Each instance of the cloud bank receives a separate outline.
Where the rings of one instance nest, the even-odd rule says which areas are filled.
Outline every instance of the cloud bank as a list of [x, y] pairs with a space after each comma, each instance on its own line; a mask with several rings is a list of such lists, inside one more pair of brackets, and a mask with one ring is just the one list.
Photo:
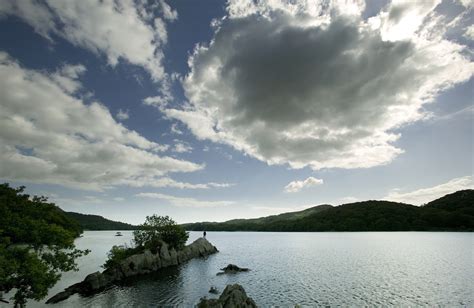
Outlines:
[[1, 1], [0, 6], [0, 16], [15, 15], [32, 26], [36, 32], [49, 40], [53, 41], [55, 35], [67, 40], [74, 45], [87, 49], [97, 54], [106, 56], [109, 65], [116, 66], [121, 60], [144, 68], [156, 82], [168, 79], [162, 63], [164, 57], [162, 48], [168, 39], [166, 27], [166, 23], [177, 19], [178, 15], [166, 2], [162, 0], [150, 5], [144, 0], [135, 1], [131, 0], [110, 0], [98, 1], [86, 0], [82, 1], [68, 0], [57, 1], [53, 0], [38, 1], [32, 0], [23, 0], [19, 1]]
[[192, 198], [178, 197], [170, 195], [158, 193], [139, 193], [135, 195], [138, 197], [155, 199], [159, 199], [169, 203], [174, 206], [182, 207], [201, 208], [216, 207], [227, 206], [235, 203], [231, 201], [205, 201], [199, 200]]
[[433, 101], [439, 93], [470, 78], [474, 70], [474, 65], [465, 54], [466, 47], [445, 38], [447, 19], [435, 11], [438, 1], [395, 1], [369, 20], [362, 17], [365, 5], [363, 1], [334, 1], [328, 4], [323, 1], [230, 1], [227, 5], [228, 16], [213, 23], [215, 30], [211, 43], [197, 45], [189, 60], [190, 72], [182, 81], [189, 103], [179, 108], [170, 108], [160, 101], [158, 106], [168, 117], [183, 121], [197, 138], [228, 144], [249, 155], [270, 164], [288, 164], [293, 168], [364, 168], [387, 164], [404, 151], [393, 144], [400, 136], [396, 129], [424, 118], [423, 106]]
[[474, 185], [473, 181], [472, 176], [465, 176], [463, 177], [455, 178], [445, 183], [431, 187], [419, 189], [414, 191], [408, 192], [403, 192], [397, 189], [392, 191], [384, 198], [385, 200], [408, 203], [409, 204], [421, 205], [429, 202], [448, 194], [461, 190], [470, 189], [474, 189]]
[[168, 178], [167, 174], [177, 172], [193, 172], [201, 169], [205, 166], [188, 161], [159, 155], [169, 147], [149, 140], [115, 121], [107, 108], [98, 102], [84, 102], [77, 93], [81, 88], [79, 78], [86, 68], [80, 65], [66, 65], [55, 72], [48, 73], [25, 69], [5, 53], [0, 53], [0, 132], [0, 178], [19, 181], [56, 184], [76, 188], [99, 190], [118, 185], [190, 188], [209, 188], [219, 184], [198, 184], [180, 183]]

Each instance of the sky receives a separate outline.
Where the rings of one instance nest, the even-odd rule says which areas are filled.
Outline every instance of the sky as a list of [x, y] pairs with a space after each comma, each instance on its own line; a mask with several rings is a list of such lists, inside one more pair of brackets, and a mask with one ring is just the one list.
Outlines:
[[257, 217], [298, 210], [321, 204], [337, 205], [369, 199], [388, 200], [420, 205], [457, 190], [473, 188], [474, 100], [474, 0], [381, 1], [208, 0], [197, 3], [192, 1], [102, 0], [0, 0], [0, 181], [15, 187], [23, 184], [29, 194], [46, 196], [64, 210], [101, 215], [107, 218], [137, 224], [143, 222], [147, 214], [169, 215], [179, 223]]

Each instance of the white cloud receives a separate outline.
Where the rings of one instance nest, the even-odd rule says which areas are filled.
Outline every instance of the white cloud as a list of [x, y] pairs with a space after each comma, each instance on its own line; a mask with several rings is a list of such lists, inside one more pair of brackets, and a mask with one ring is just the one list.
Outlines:
[[474, 40], [474, 25], [470, 25], [469, 28], [468, 26], [465, 32], [465, 35], [464, 36], [472, 40]]
[[171, 179], [173, 178], [165, 177], [158, 178], [148, 177], [144, 176], [139, 180], [134, 179], [130, 181], [124, 181], [123, 183], [133, 187], [146, 187], [167, 188], [190, 189], [202, 189], [221, 188], [225, 188], [229, 187], [234, 186], [234, 184], [228, 183], [217, 183], [213, 182], [205, 183], [195, 183], [197, 184], [192, 183], [182, 182]]
[[317, 19], [315, 20], [304, 20], [305, 23], [318, 24], [329, 21], [327, 14], [332, 11], [336, 14], [343, 15], [360, 15], [365, 9], [365, 0], [346, 0], [324, 1], [300, 0], [301, 1], [278, 0], [262, 0], [258, 1], [248, 0], [230, 0], [227, 4], [227, 10], [230, 18], [242, 18], [257, 14], [261, 15], [267, 18], [271, 18], [275, 11], [280, 11], [285, 14], [293, 16], [308, 17], [308, 19]]
[[188, 153], [192, 152], [193, 148], [188, 144], [182, 141], [177, 140], [173, 140], [175, 141], [174, 147], [172, 149], [173, 152], [180, 153]]
[[410, 39], [421, 26], [424, 20], [442, 0], [426, 0], [422, 1], [400, 0], [395, 0], [390, 3], [387, 10], [374, 17], [369, 22], [373, 24], [381, 24], [381, 35], [384, 40], [395, 41]]
[[[229, 1], [229, 16], [214, 23], [215, 33], [210, 43], [198, 45], [189, 60], [190, 72], [182, 81], [189, 103], [179, 108], [170, 108], [160, 103], [160, 108], [168, 117], [182, 121], [198, 139], [224, 143], [269, 164], [288, 164], [294, 168], [310, 167], [314, 169], [329, 168], [364, 168], [387, 164], [404, 151], [393, 144], [401, 136], [396, 130], [404, 125], [426, 118], [423, 107], [434, 100], [440, 92], [469, 79], [474, 69], [474, 65], [465, 54], [466, 46], [445, 39], [441, 19], [433, 9], [437, 2], [409, 2], [391, 5], [369, 22], [360, 16], [364, 6], [360, 1], [336, 1], [327, 6], [322, 2], [269, 1]], [[399, 23], [403, 20], [411, 21], [403, 26]]]
[[206, 184], [210, 187], [219, 188], [225, 188], [235, 186], [235, 184], [231, 183], [219, 183], [211, 182]]
[[410, 204], [421, 205], [429, 202], [448, 194], [455, 192], [459, 190], [470, 189], [474, 189], [474, 185], [473, 181], [472, 176], [465, 176], [463, 177], [455, 178], [445, 183], [431, 187], [425, 188], [420, 189], [408, 192], [403, 192], [398, 189], [392, 190], [384, 199], [386, 200], [407, 203]]
[[38, 3], [38, 1], [30, 0], [24, 0], [20, 1], [0, 1], [0, 17], [13, 14], [18, 16], [31, 25], [37, 33], [41, 35], [51, 41], [52, 41], [50, 34], [51, 30], [54, 29], [55, 25], [54, 17], [52, 13], [47, 6]]
[[[205, 166], [186, 161], [158, 155], [168, 147], [149, 140], [115, 121], [107, 108], [98, 102], [86, 103], [70, 92], [80, 89], [79, 73], [84, 71], [83, 66], [66, 66], [53, 73], [34, 71], [23, 68], [6, 54], [0, 52], [0, 130], [0, 179], [55, 184], [77, 188], [97, 190], [119, 185], [150, 185], [168, 173], [177, 172], [193, 172], [201, 169]], [[77, 69], [64, 69], [73, 67]]]
[[[163, 1], [153, 5], [147, 5], [145, 1], [122, 0], [86, 1], [64, 0], [60, 1], [52, 0], [41, 1], [29, 0], [19, 1], [2, 1], [0, 8], [0, 15], [16, 15], [32, 26], [36, 32], [48, 39], [52, 40], [53, 35], [57, 35], [69, 41], [75, 45], [106, 56], [109, 64], [115, 66], [121, 60], [143, 67], [152, 77], [156, 82], [167, 78], [162, 62], [164, 55], [161, 47], [167, 42], [166, 20], [171, 21], [177, 19], [177, 13], [173, 10]], [[161, 12], [163, 18], [156, 16]]]
[[173, 123], [170, 128], [171, 133], [178, 135], [182, 135], [184, 133], [179, 129], [178, 124], [179, 123]]
[[178, 15], [177, 11], [172, 9], [164, 0], [160, 0], [159, 2], [161, 6], [161, 9], [163, 13], [164, 18], [167, 20], [174, 21], [178, 19]]
[[192, 198], [179, 197], [158, 193], [140, 193], [135, 195], [138, 197], [157, 199], [163, 200], [174, 206], [183, 207], [200, 208], [229, 206], [235, 203], [231, 201], [203, 201]]
[[81, 88], [81, 84], [78, 80], [81, 75], [86, 71], [86, 67], [82, 65], [63, 65], [59, 70], [51, 75], [51, 79], [53, 79], [66, 93], [72, 94], [77, 91]]
[[126, 110], [119, 109], [116, 116], [117, 118], [117, 119], [121, 120], [125, 120], [129, 119], [129, 112], [130, 111]]
[[284, 187], [285, 192], [293, 193], [298, 192], [305, 188], [313, 187], [318, 186], [323, 184], [323, 180], [312, 177], [308, 177], [307, 179], [300, 181], [293, 181]]
[[154, 106], [160, 109], [164, 108], [172, 99], [172, 94], [167, 91], [161, 95], [154, 96], [145, 98], [142, 103], [149, 106]]
[[469, 8], [474, 7], [474, 0], [460, 0], [461, 3], [464, 7]]

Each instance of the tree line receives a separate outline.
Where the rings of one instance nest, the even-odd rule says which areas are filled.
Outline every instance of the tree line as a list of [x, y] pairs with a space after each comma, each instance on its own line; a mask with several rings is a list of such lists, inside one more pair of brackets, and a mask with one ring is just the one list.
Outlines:
[[298, 212], [288, 213], [256, 219], [239, 219], [220, 223], [210, 222], [193, 223], [183, 225], [184, 229], [196, 231], [299, 231], [427, 231], [474, 231], [474, 190], [462, 190], [433, 201], [423, 206], [417, 206], [387, 201], [376, 201], [372, 200], [335, 206], [324, 205]]

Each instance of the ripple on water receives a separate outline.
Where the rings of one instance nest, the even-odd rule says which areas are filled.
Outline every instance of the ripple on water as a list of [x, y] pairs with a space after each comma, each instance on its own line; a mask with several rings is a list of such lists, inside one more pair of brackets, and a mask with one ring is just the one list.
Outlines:
[[[472, 243], [474, 239], [473, 233], [385, 232], [369, 233], [278, 233], [208, 232], [208, 238], [221, 252], [205, 259], [193, 260], [179, 267], [130, 281], [127, 285], [113, 288], [91, 298], [72, 297], [57, 307], [122, 307], [193, 306], [203, 296], [216, 297], [208, 293], [210, 287], [215, 285], [221, 292], [227, 284], [238, 283], [243, 285], [249, 295], [261, 306], [327, 306], [474, 306], [473, 292], [474, 278]], [[94, 271], [91, 262], [99, 266], [104, 262], [111, 236], [104, 233], [86, 232], [80, 243], [82, 248], [92, 248], [92, 254], [82, 259], [80, 276]], [[215, 276], [219, 269], [230, 263], [251, 268], [250, 272], [233, 275]], [[54, 290], [60, 290], [73, 282], [71, 276]], [[190, 240], [196, 239], [201, 234], [192, 232]], [[126, 240], [130, 240], [131, 234], [124, 234]], [[43, 306], [38, 302], [34, 306]]]

